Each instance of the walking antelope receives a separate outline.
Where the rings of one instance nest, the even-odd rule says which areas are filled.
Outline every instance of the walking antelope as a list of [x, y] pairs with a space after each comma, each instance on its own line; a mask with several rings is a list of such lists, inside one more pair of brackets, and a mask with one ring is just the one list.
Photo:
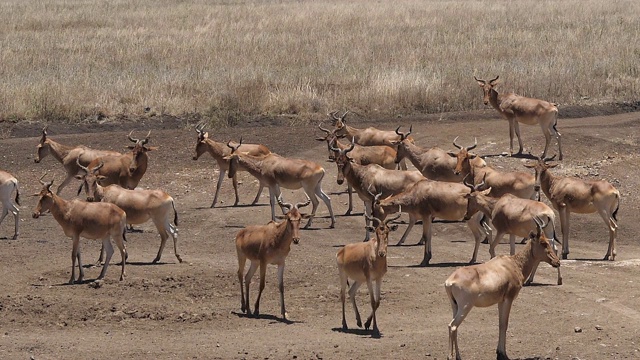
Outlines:
[[[427, 178], [433, 180], [451, 182], [462, 182], [464, 175], [455, 172], [456, 164], [456, 153], [446, 151], [437, 147], [426, 149], [415, 145], [412, 140], [406, 138], [412, 132], [411, 131], [402, 135], [400, 140], [394, 142], [397, 147], [396, 163], [398, 163], [406, 158]], [[487, 165], [480, 157], [476, 157], [470, 161], [479, 166]]]
[[453, 318], [449, 325], [449, 360], [460, 359], [457, 336], [458, 328], [469, 313], [473, 307], [488, 307], [497, 303], [499, 312], [499, 339], [496, 352], [498, 360], [508, 360], [506, 349], [506, 333], [512, 304], [535, 265], [542, 261], [549, 263], [552, 267], [560, 267], [560, 261], [542, 230], [546, 225], [540, 219], [536, 219], [537, 233], [530, 234], [530, 239], [522, 250], [516, 254], [508, 256], [504, 255], [496, 257], [485, 263], [459, 268], [453, 272], [445, 282], [445, 288], [452, 308]]
[[[259, 291], [254, 308], [254, 316], [258, 316], [260, 299], [265, 286], [266, 268], [268, 264], [278, 265], [278, 282], [280, 294], [281, 314], [283, 319], [287, 320], [287, 313], [285, 309], [283, 276], [286, 258], [290, 251], [291, 243], [298, 244], [300, 239], [299, 231], [301, 219], [309, 218], [313, 215], [302, 214], [298, 211], [311, 202], [308, 196], [306, 202], [293, 205], [289, 203], [283, 203], [280, 195], [278, 201], [279, 205], [289, 210], [286, 214], [277, 218], [286, 219], [279, 223], [272, 221], [265, 225], [257, 225], [249, 226], [238, 232], [236, 236], [236, 247], [239, 267], [237, 273], [241, 291], [241, 312], [250, 314], [249, 293], [251, 280], [259, 265], [260, 269], [260, 284]], [[244, 277], [244, 288], [243, 281], [244, 266], [248, 258], [251, 262], [250, 268]]]
[[[463, 219], [467, 209], [467, 201], [465, 197], [469, 192], [467, 186], [458, 183], [435, 181], [425, 179], [415, 183], [403, 192], [381, 199], [383, 194], [376, 194], [373, 202], [374, 216], [384, 220], [387, 215], [401, 211], [409, 213], [412, 219], [421, 219], [423, 224], [423, 231], [420, 243], [424, 243], [424, 256], [420, 266], [427, 266], [432, 258], [431, 242], [432, 232], [432, 219], [437, 218], [456, 221]], [[476, 248], [481, 240], [486, 236], [480, 225], [480, 213], [472, 219], [466, 222], [474, 237]], [[397, 245], [401, 245], [411, 229], [407, 228], [402, 238]], [[475, 250], [470, 263], [475, 263], [477, 252]]]
[[[19, 235], [19, 216], [20, 194], [18, 182], [14, 176], [7, 172], [0, 170], [0, 201], [3, 207], [0, 219], [0, 225], [10, 211], [14, 218], [15, 222], [13, 240], [17, 239]], [[16, 194], [15, 197], [12, 201], [11, 196], [15, 189]]]
[[148, 164], [148, 157], [147, 152], [158, 149], [154, 147], [146, 146], [150, 138], [150, 131], [144, 139], [133, 138], [131, 135], [133, 131], [126, 137], [136, 145], [129, 146], [130, 152], [123, 154], [102, 156], [94, 159], [85, 167], [93, 169], [102, 163], [103, 165], [99, 167], [97, 175], [101, 175], [100, 182], [101, 186], [107, 186], [113, 184], [117, 184], [126, 189], [135, 189], [146, 171]]
[[523, 152], [523, 145], [520, 134], [519, 123], [530, 125], [534, 125], [539, 124], [546, 139], [544, 151], [542, 157], [546, 157], [547, 151], [553, 135], [556, 138], [558, 143], [559, 160], [562, 160], [563, 156], [561, 142], [561, 135], [556, 129], [558, 112], [557, 105], [543, 100], [528, 98], [512, 93], [499, 94], [495, 89], [498, 83], [499, 76], [489, 81], [478, 79], [474, 75], [474, 78], [482, 89], [484, 94], [483, 100], [485, 105], [490, 104], [509, 122], [510, 140], [510, 151], [513, 155], [513, 138], [515, 132], [519, 145], [518, 155]]
[[562, 177], [553, 175], [548, 169], [556, 167], [558, 163], [548, 164], [543, 157], [539, 157], [535, 163], [526, 164], [523, 166], [535, 169], [536, 191], [542, 190], [553, 206], [559, 213], [563, 241], [562, 246], [562, 258], [567, 259], [569, 250], [570, 212], [584, 214], [597, 212], [601, 217], [609, 229], [609, 246], [603, 260], [615, 260], [616, 253], [615, 244], [618, 226], [616, 217], [620, 202], [620, 193], [615, 187], [605, 180], [590, 181], [572, 177]]
[[[75, 199], [68, 201], [55, 194], [50, 189], [54, 180], [46, 183], [41, 180], [44, 176], [39, 180], [43, 187], [39, 193], [33, 195], [39, 197], [39, 201], [33, 213], [33, 218], [37, 218], [48, 209], [62, 228], [65, 235], [72, 238], [72, 269], [69, 284], [83, 282], [84, 272], [81, 260], [81, 254], [79, 246], [80, 236], [90, 239], [102, 239], [102, 245], [106, 252], [106, 260], [97, 281], [103, 279], [106, 273], [111, 258], [114, 252], [110, 239], [114, 240], [121, 254], [122, 264], [120, 280], [124, 280], [125, 274], [125, 265], [127, 254], [124, 243], [125, 239], [126, 213], [116, 205], [104, 202], [96, 203], [89, 203]], [[75, 280], [75, 271], [76, 259], [80, 276]]]
[[[219, 177], [216, 185], [216, 189], [211, 208], [215, 207], [218, 199], [219, 191], [225, 175], [229, 168], [229, 161], [224, 159], [224, 157], [230, 155], [231, 152], [225, 143], [217, 142], [209, 138], [209, 133], [203, 131], [203, 124], [199, 124], [195, 129], [198, 135], [195, 151], [195, 155], [193, 156], [193, 160], [197, 160], [203, 154], [207, 152], [213, 157], [217, 164], [219, 169]], [[270, 151], [266, 146], [257, 144], [244, 144], [240, 147], [239, 151], [255, 156], [268, 155]], [[239, 201], [237, 176], [233, 176], [233, 183], [235, 198], [234, 206], [238, 205]], [[258, 202], [265, 184], [260, 183], [258, 192], [252, 203], [253, 206]]]
[[67, 174], [66, 177], [56, 190], [56, 194], [60, 194], [63, 188], [77, 175], [80, 170], [77, 164], [78, 160], [80, 164], [86, 166], [98, 157], [107, 156], [121, 156], [120, 152], [101, 150], [96, 150], [82, 145], [74, 146], [68, 146], [57, 142], [52, 139], [47, 137], [47, 125], [42, 130], [42, 136], [37, 147], [36, 157], [34, 159], [35, 163], [39, 163], [44, 158], [50, 154], [63, 165]]
[[[353, 188], [364, 203], [365, 209], [365, 218], [366, 226], [369, 226], [369, 217], [372, 216], [372, 204], [374, 197], [371, 192], [375, 191], [380, 193], [384, 196], [388, 196], [399, 193], [407, 189], [416, 182], [424, 179], [420, 172], [414, 171], [389, 170], [375, 164], [367, 165], [360, 165], [354, 162], [347, 154], [355, 148], [353, 143], [346, 149], [331, 148], [337, 152], [336, 163], [338, 169], [337, 184], [341, 186], [346, 178], [349, 185]], [[404, 241], [405, 236], [415, 223], [415, 219], [410, 215], [410, 219], [409, 226], [401, 241]], [[368, 230], [365, 235], [365, 242], [370, 239]]]
[[273, 153], [261, 156], [255, 156], [237, 151], [243, 143], [241, 138], [239, 144], [233, 146], [228, 141], [227, 146], [232, 149], [231, 154], [223, 158], [229, 161], [229, 178], [234, 177], [240, 166], [245, 169], [262, 183], [269, 187], [272, 222], [275, 221], [275, 199], [281, 196], [280, 187], [296, 190], [302, 188], [312, 203], [312, 212], [307, 223], [304, 228], [310, 228], [319, 203], [317, 197], [321, 198], [329, 210], [331, 221], [330, 229], [335, 227], [335, 218], [329, 197], [322, 191], [321, 183], [326, 171], [318, 164], [308, 160], [285, 158]]
[[[389, 232], [397, 230], [397, 225], [389, 226], [390, 222], [400, 217], [399, 215], [384, 221], [374, 217], [369, 219], [373, 222], [373, 227], [367, 227], [367, 231], [374, 232], [376, 236], [372, 241], [349, 244], [340, 249], [336, 255], [341, 287], [340, 298], [342, 305], [342, 326], [346, 331], [347, 325], [345, 314], [345, 294], [349, 278], [355, 280], [348, 291], [355, 314], [358, 327], [362, 327], [361, 318], [356, 304], [355, 297], [357, 291], [363, 282], [367, 284], [371, 302], [372, 312], [365, 322], [365, 329], [369, 329], [373, 320], [373, 337], [381, 337], [377, 324], [375, 313], [380, 304], [381, 292], [381, 281], [387, 270], [387, 252]], [[375, 280], [375, 288], [372, 284]]]
[[[103, 176], [97, 174], [103, 163], [93, 168], [89, 168], [79, 165], [85, 174], [76, 176], [82, 183], [78, 191], [78, 196], [84, 187], [88, 202], [102, 201], [114, 204], [126, 212], [127, 223], [132, 225], [145, 223], [151, 218], [161, 238], [161, 244], [153, 263], [157, 263], [160, 259], [169, 235], [173, 238], [175, 256], [181, 264], [182, 260], [177, 250], [178, 220], [178, 214], [175, 208], [175, 203], [172, 197], [162, 190], [133, 190], [125, 189], [116, 184], [103, 187], [98, 183]], [[174, 216], [172, 225], [170, 216], [173, 211]], [[102, 250], [98, 262], [102, 262]]]
[[[536, 229], [536, 218], [546, 220], [547, 225], [542, 228], [547, 239], [551, 241], [555, 251], [555, 214], [551, 208], [542, 202], [529, 199], [522, 199], [510, 194], [506, 194], [499, 198], [489, 196], [493, 190], [489, 188], [483, 191], [477, 191], [485, 185], [484, 181], [477, 185], [470, 184], [465, 181], [465, 185], [472, 191], [464, 197], [468, 200], [468, 205], [465, 219], [469, 219], [479, 211], [488, 217], [496, 231], [496, 235], [490, 245], [489, 251], [492, 259], [496, 256], [495, 249], [506, 233], [510, 235], [510, 254], [515, 255], [515, 236], [527, 238], [530, 232]], [[537, 267], [537, 263], [533, 268], [531, 275], [526, 284], [530, 284], [533, 280]], [[562, 275], [558, 266], [557, 281], [558, 286], [562, 284]], [[478, 243], [475, 244], [474, 255], [478, 252]]]
[[[348, 111], [341, 116], [337, 116], [337, 111], [330, 114], [335, 125], [335, 131], [336, 136], [344, 136], [348, 138], [352, 138], [355, 143], [362, 146], [384, 145], [396, 148], [391, 142], [399, 140], [401, 136], [396, 132], [400, 127], [395, 131], [384, 131], [373, 127], [369, 127], [365, 129], [360, 129], [349, 126], [346, 122], [346, 117]], [[409, 141], [413, 141], [413, 139], [409, 137]]]

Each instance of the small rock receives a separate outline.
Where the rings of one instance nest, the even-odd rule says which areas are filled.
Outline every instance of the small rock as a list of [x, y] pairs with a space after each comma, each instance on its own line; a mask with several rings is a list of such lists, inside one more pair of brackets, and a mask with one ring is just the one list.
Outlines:
[[595, 301], [598, 303], [602, 303], [607, 301], [607, 299], [605, 298], [600, 298]]
[[575, 327], [574, 330], [575, 333], [581, 333], [582, 331], [583, 330], [579, 327]]
[[598, 325], [596, 325], [595, 328], [597, 330], [602, 330], [603, 329], [602, 326]]

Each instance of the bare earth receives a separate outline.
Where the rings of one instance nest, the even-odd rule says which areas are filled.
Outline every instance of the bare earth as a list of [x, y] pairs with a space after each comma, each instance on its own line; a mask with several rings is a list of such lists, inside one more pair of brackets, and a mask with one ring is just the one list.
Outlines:
[[[151, 145], [161, 148], [151, 154], [150, 168], [140, 184], [145, 188], [163, 188], [175, 198], [180, 218], [179, 250], [185, 262], [179, 265], [168, 243], [159, 265], [151, 265], [160, 241], [151, 223], [137, 227], [145, 232], [128, 234], [127, 279], [118, 282], [117, 252], [102, 287], [96, 288], [89, 283], [69, 286], [71, 244], [51, 215], [30, 218], [37, 199], [29, 196], [41, 189], [37, 179], [47, 170], [59, 183], [64, 177], [61, 165], [50, 156], [37, 165], [33, 162], [38, 136], [37, 126], [26, 137], [1, 140], [2, 157], [0, 166], [18, 177], [22, 191], [21, 234], [18, 241], [7, 240], [13, 233], [13, 219], [9, 215], [0, 227], [1, 280], [0, 291], [0, 359], [142, 359], [446, 359], [451, 310], [442, 283], [454, 269], [469, 262], [473, 247], [471, 234], [463, 223], [434, 224], [432, 265], [418, 268], [424, 249], [416, 245], [422, 229], [417, 225], [404, 247], [389, 247], [389, 270], [382, 284], [382, 301], [377, 315], [382, 339], [372, 339], [369, 332], [355, 328], [353, 311], [347, 307], [348, 332], [341, 329], [341, 312], [335, 255], [341, 245], [364, 239], [363, 216], [338, 217], [336, 229], [330, 229], [327, 208], [321, 203], [314, 229], [303, 231], [300, 244], [292, 246], [285, 273], [285, 298], [291, 322], [280, 321], [275, 267], [269, 267], [259, 320], [241, 315], [234, 240], [236, 232], [246, 225], [269, 222], [268, 192], [264, 192], [258, 207], [246, 207], [257, 191], [257, 182], [245, 172], [241, 176], [241, 206], [234, 208], [231, 181], [224, 180], [219, 208], [209, 209], [218, 172], [208, 154], [192, 162], [196, 134], [192, 128], [162, 130], [162, 124], [149, 123], [153, 128]], [[561, 119], [558, 128], [564, 136], [565, 161], [554, 172], [591, 179], [603, 178], [612, 182], [622, 193], [616, 262], [600, 261], [607, 249], [608, 231], [598, 215], [572, 215], [570, 260], [561, 262], [565, 285], [555, 286], [555, 272], [547, 265], [541, 266], [534, 286], [524, 288], [513, 306], [507, 340], [507, 352], [515, 359], [628, 359], [640, 357], [640, 245], [635, 236], [640, 231], [638, 167], [640, 112], [601, 117]], [[385, 129], [412, 124], [417, 144], [454, 150], [450, 140], [460, 134], [459, 143], [471, 145], [475, 135], [478, 139], [477, 154], [488, 155], [487, 162], [497, 168], [523, 170], [526, 159], [498, 156], [508, 150], [508, 125], [496, 115], [475, 117], [460, 114], [446, 119], [395, 119], [372, 124]], [[243, 135], [246, 142], [261, 142], [282, 155], [315, 160], [326, 168], [323, 188], [330, 195], [337, 215], [347, 209], [345, 187], [336, 185], [336, 165], [326, 162], [326, 145], [315, 141], [317, 127], [272, 126], [228, 129], [209, 135], [223, 141]], [[474, 309], [459, 329], [459, 341], [464, 359], [494, 359], [498, 333], [497, 307]], [[49, 137], [66, 144], [85, 144], [97, 148], [122, 150], [130, 127], [122, 125], [97, 133], [64, 135], [52, 124]], [[540, 155], [544, 143], [539, 127], [521, 126], [525, 147]], [[81, 240], [85, 263], [97, 259], [100, 243]], [[358, 293], [358, 303], [363, 317], [371, 311], [365, 286]], [[303, 201], [302, 191], [284, 190], [285, 201]], [[62, 191], [65, 198], [75, 197], [78, 182]], [[489, 260], [488, 245], [481, 245], [479, 261]], [[87, 268], [86, 277], [94, 280], [100, 268]], [[406, 225], [402, 225], [389, 241], [395, 245]], [[252, 303], [257, 295], [257, 275], [252, 284]], [[509, 253], [505, 243], [498, 248], [498, 253]], [[361, 215], [362, 202], [356, 202], [355, 211]], [[136, 124], [141, 131], [148, 127]]]

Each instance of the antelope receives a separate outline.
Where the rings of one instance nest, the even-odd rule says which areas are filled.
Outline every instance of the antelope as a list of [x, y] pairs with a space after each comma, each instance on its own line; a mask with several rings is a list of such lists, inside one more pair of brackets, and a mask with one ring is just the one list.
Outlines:
[[[106, 259], [101, 272], [96, 280], [102, 280], [106, 274], [109, 263], [114, 251], [110, 239], [114, 240], [120, 252], [122, 263], [120, 281], [124, 280], [125, 274], [125, 265], [127, 253], [124, 243], [125, 240], [126, 213], [116, 205], [104, 202], [96, 203], [83, 202], [76, 199], [68, 201], [55, 194], [50, 190], [54, 180], [47, 182], [42, 181], [43, 176], [39, 179], [43, 187], [41, 191], [34, 195], [40, 198], [32, 214], [33, 218], [37, 218], [48, 209], [62, 228], [65, 235], [72, 238], [72, 269], [69, 284], [82, 283], [84, 276], [84, 272], [81, 260], [81, 254], [79, 246], [80, 236], [90, 239], [102, 239], [102, 245], [106, 252]], [[75, 280], [75, 271], [76, 259], [80, 276]]]
[[461, 150], [457, 154], [457, 162], [454, 173], [467, 177], [467, 173], [474, 184], [482, 182], [492, 189], [488, 196], [498, 198], [506, 194], [511, 194], [523, 199], [535, 199], [536, 192], [534, 187], [535, 183], [535, 178], [532, 174], [525, 172], [500, 172], [485, 164], [479, 164], [473, 161], [478, 158], [477, 155], [469, 153], [470, 148], [464, 148], [456, 144], [455, 138], [453, 144]]
[[[374, 216], [383, 219], [388, 215], [399, 211], [408, 212], [413, 219], [422, 219], [423, 227], [423, 232], [420, 243], [424, 243], [424, 256], [420, 266], [427, 266], [432, 258], [431, 241], [432, 232], [431, 228], [433, 218], [438, 218], [455, 221], [463, 219], [468, 206], [466, 196], [469, 192], [467, 186], [458, 183], [435, 181], [425, 179], [415, 183], [404, 191], [381, 200], [382, 194], [376, 194], [373, 202]], [[475, 239], [476, 249], [481, 240], [486, 236], [480, 225], [480, 215], [466, 222]], [[411, 229], [409, 227], [397, 245], [401, 245]], [[470, 263], [475, 263], [477, 255], [475, 250]]]
[[230, 155], [223, 158], [229, 161], [229, 178], [234, 177], [240, 166], [245, 169], [262, 183], [269, 187], [272, 222], [275, 221], [275, 199], [281, 196], [280, 187], [296, 190], [302, 188], [312, 203], [312, 212], [307, 223], [304, 228], [310, 228], [319, 203], [317, 197], [321, 198], [329, 210], [331, 221], [330, 228], [335, 228], [335, 218], [329, 197], [322, 191], [321, 183], [326, 171], [317, 163], [307, 160], [286, 158], [272, 153], [261, 156], [255, 156], [237, 151], [242, 144], [242, 138], [237, 146], [228, 141], [227, 146], [232, 150]]
[[[355, 300], [356, 293], [361, 284], [366, 282], [370, 295], [372, 312], [365, 322], [365, 329], [369, 329], [373, 320], [373, 337], [381, 337], [377, 324], [375, 313], [380, 304], [381, 292], [381, 281], [387, 270], [387, 252], [389, 232], [397, 229], [398, 225], [388, 226], [390, 222], [400, 217], [400, 213], [395, 218], [390, 218], [383, 221], [374, 217], [369, 219], [373, 222], [374, 227], [367, 227], [367, 231], [374, 232], [376, 236], [373, 241], [349, 244], [340, 249], [337, 253], [336, 257], [341, 286], [340, 297], [342, 305], [342, 326], [344, 330], [348, 329], [345, 314], [345, 294], [349, 278], [355, 280], [349, 290], [349, 295], [356, 317], [357, 326], [362, 327], [361, 318]], [[372, 282], [375, 281], [375, 290]]]
[[107, 156], [121, 156], [119, 152], [103, 150], [96, 150], [82, 145], [74, 146], [68, 146], [57, 142], [52, 139], [47, 137], [47, 125], [42, 130], [42, 135], [40, 142], [37, 146], [36, 156], [33, 162], [38, 163], [45, 157], [50, 154], [64, 166], [67, 176], [56, 190], [56, 194], [60, 194], [63, 188], [67, 186], [72, 179], [79, 173], [80, 169], [77, 165], [77, 159], [82, 165], [86, 166], [98, 157]]
[[[76, 177], [83, 182], [78, 190], [78, 196], [84, 188], [88, 202], [102, 201], [114, 204], [125, 211], [128, 225], [143, 224], [151, 218], [161, 238], [161, 244], [156, 257], [151, 263], [157, 263], [160, 259], [169, 234], [173, 239], [175, 256], [181, 264], [182, 260], [177, 250], [178, 220], [178, 214], [175, 208], [175, 203], [172, 197], [162, 190], [133, 190], [125, 189], [116, 184], [103, 187], [98, 183], [104, 176], [96, 174], [105, 163], [101, 163], [95, 167], [89, 168], [78, 164], [85, 173]], [[170, 217], [172, 210], [174, 215], [172, 225]], [[98, 262], [102, 262], [102, 250]]]
[[[462, 182], [464, 175], [455, 172], [457, 161], [457, 153], [446, 151], [437, 147], [427, 149], [417, 146], [410, 140], [406, 137], [412, 132], [411, 131], [402, 135], [401, 139], [393, 143], [397, 146], [396, 164], [406, 158], [427, 178], [433, 180], [451, 182]], [[483, 166], [487, 164], [480, 157], [476, 157], [471, 161], [478, 166]], [[467, 148], [469, 150], [475, 148], [475, 145]], [[458, 146], [454, 141], [454, 145]]]
[[[372, 213], [372, 205], [374, 197], [371, 192], [375, 190], [384, 196], [388, 196], [402, 192], [418, 181], [425, 179], [418, 171], [387, 170], [376, 164], [366, 165], [360, 165], [354, 162], [348, 155], [356, 146], [352, 142], [348, 149], [331, 148], [337, 152], [336, 165], [338, 169], [337, 184], [342, 185], [345, 179], [352, 188], [355, 189], [357, 194], [364, 203], [365, 209], [365, 218], [366, 226], [369, 226], [369, 217]], [[415, 223], [415, 219], [410, 215], [409, 227], [401, 240], [402, 243], [406, 235]], [[365, 242], [370, 239], [368, 230], [365, 235]]]
[[136, 144], [128, 147], [131, 151], [125, 154], [101, 156], [91, 161], [86, 167], [92, 169], [97, 167], [102, 163], [97, 174], [101, 176], [100, 185], [105, 186], [113, 184], [117, 184], [126, 189], [135, 189], [146, 171], [148, 163], [148, 157], [147, 152], [157, 150], [157, 147], [152, 147], [146, 146], [150, 137], [150, 131], [144, 139], [138, 139], [131, 136], [133, 132], [132, 130], [127, 137], [130, 141]]
[[[490, 245], [489, 251], [492, 259], [496, 256], [495, 249], [505, 234], [510, 234], [510, 255], [515, 255], [515, 236], [527, 238], [529, 233], [537, 228], [536, 218], [545, 219], [548, 226], [542, 227], [546, 237], [551, 241], [555, 251], [555, 214], [551, 208], [542, 202], [529, 199], [522, 199], [510, 194], [506, 194], [499, 198], [489, 196], [493, 190], [489, 188], [483, 191], [477, 191], [485, 185], [484, 179], [480, 184], [475, 185], [463, 182], [472, 191], [464, 196], [468, 201], [467, 211], [464, 218], [468, 220], [479, 211], [489, 218], [496, 231], [496, 235]], [[537, 267], [537, 263], [533, 268], [531, 275], [525, 285], [529, 285], [533, 280]], [[559, 266], [558, 269], [557, 284], [562, 286], [562, 278]], [[473, 254], [477, 254], [479, 244], [477, 242]]]
[[[20, 194], [18, 181], [14, 176], [7, 172], [0, 170], [0, 201], [3, 207], [0, 219], [0, 225], [10, 211], [14, 218], [15, 222], [13, 240], [17, 239], [19, 235], [19, 216]], [[11, 196], [15, 189], [16, 194], [15, 197], [12, 201]]]
[[524, 164], [524, 167], [535, 169], [536, 191], [542, 190], [553, 206], [559, 213], [562, 235], [562, 258], [566, 260], [569, 253], [570, 212], [584, 214], [597, 212], [602, 218], [609, 229], [609, 244], [607, 252], [603, 259], [614, 261], [616, 254], [615, 243], [618, 225], [616, 216], [620, 206], [620, 193], [615, 187], [605, 180], [598, 180], [594, 181], [584, 180], [574, 177], [562, 177], [553, 175], [548, 169], [556, 167], [558, 163], [548, 164], [543, 157], [538, 157], [535, 163]]
[[491, 104], [509, 123], [510, 139], [510, 152], [513, 156], [513, 138], [515, 132], [519, 145], [519, 150], [517, 154], [521, 154], [523, 150], [523, 145], [520, 134], [519, 123], [530, 125], [534, 125], [539, 124], [545, 137], [546, 141], [544, 151], [542, 157], [546, 157], [547, 151], [553, 135], [556, 139], [558, 144], [559, 160], [562, 160], [563, 156], [561, 142], [561, 135], [556, 128], [558, 112], [557, 105], [543, 100], [525, 97], [512, 93], [499, 94], [494, 88], [498, 85], [498, 81], [499, 76], [489, 81], [479, 79], [474, 76], [474, 78], [482, 89], [484, 96], [483, 101], [485, 105]]
[[[346, 120], [347, 111], [341, 116], [337, 116], [337, 111], [329, 114], [334, 122], [335, 126], [335, 132], [336, 136], [345, 136], [349, 138], [353, 138], [355, 143], [362, 146], [383, 145], [393, 147], [392, 141], [398, 141], [401, 136], [396, 132], [400, 127], [394, 131], [385, 131], [377, 129], [373, 127], [369, 127], [365, 129], [358, 129], [347, 125]], [[409, 137], [409, 141], [413, 141], [413, 139]]]
[[[204, 123], [196, 126], [196, 130], [198, 137], [195, 150], [195, 154], [192, 160], [197, 160], [203, 153], [208, 152], [212, 156], [217, 163], [220, 172], [213, 201], [210, 207], [215, 207], [218, 199], [219, 191], [225, 175], [229, 168], [229, 162], [223, 158], [230, 154], [230, 150], [226, 147], [224, 143], [217, 142], [209, 138], [209, 133], [203, 131]], [[256, 156], [269, 155], [270, 151], [266, 146], [257, 144], [243, 144], [239, 150], [245, 153]], [[237, 206], [239, 202], [237, 176], [233, 176], [233, 184], [235, 195], [235, 199], [234, 206]], [[265, 184], [260, 183], [258, 192], [252, 203], [253, 206], [258, 202]]]
[[537, 233], [530, 233], [530, 239], [522, 250], [516, 254], [508, 256], [504, 255], [496, 257], [485, 263], [458, 268], [449, 276], [444, 285], [452, 308], [453, 318], [449, 325], [449, 360], [461, 360], [457, 337], [458, 328], [469, 313], [473, 307], [488, 307], [497, 303], [499, 312], [499, 338], [496, 352], [498, 360], [508, 360], [506, 349], [506, 333], [508, 326], [509, 316], [513, 302], [518, 295], [525, 281], [536, 264], [542, 261], [549, 263], [552, 267], [560, 267], [560, 261], [542, 230], [545, 226], [541, 219], [536, 219]]
[[[238, 232], [236, 236], [236, 247], [239, 267], [237, 272], [241, 293], [241, 309], [243, 313], [251, 314], [249, 302], [249, 291], [251, 279], [260, 265], [260, 286], [258, 296], [255, 303], [253, 315], [258, 317], [260, 298], [265, 285], [266, 268], [268, 264], [278, 265], [278, 279], [280, 295], [281, 315], [286, 320], [288, 315], [285, 309], [283, 276], [286, 258], [290, 251], [291, 243], [298, 244], [300, 239], [299, 231], [301, 219], [311, 218], [313, 215], [301, 214], [298, 210], [312, 202], [308, 196], [306, 202], [293, 205], [289, 203], [283, 203], [280, 195], [278, 201], [279, 205], [289, 210], [286, 214], [277, 218], [286, 219], [280, 223], [272, 221], [265, 225], [257, 225], [249, 226]], [[244, 278], [244, 289], [243, 286], [243, 278], [244, 268], [247, 258], [252, 262]]]

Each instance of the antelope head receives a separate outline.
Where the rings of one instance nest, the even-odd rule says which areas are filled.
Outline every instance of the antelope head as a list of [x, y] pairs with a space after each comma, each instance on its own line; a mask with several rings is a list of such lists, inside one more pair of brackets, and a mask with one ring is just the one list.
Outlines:
[[399, 131], [401, 127], [399, 125], [395, 131], [398, 136], [400, 136], [400, 139], [395, 141], [391, 141], [392, 145], [396, 146], [396, 156], [394, 160], [396, 164], [400, 163], [404, 157], [406, 157], [408, 150], [408, 145], [413, 143], [412, 139], [408, 137], [412, 131], [412, 126], [411, 124], [409, 130], [406, 134]]
[[54, 195], [50, 189], [53, 184], [53, 179], [49, 182], [44, 182], [42, 179], [48, 174], [46, 173], [38, 180], [43, 186], [42, 190], [38, 193], [32, 195], [39, 197], [38, 202], [32, 214], [32, 218], [37, 218], [44, 212], [50, 210], [54, 202]]
[[335, 162], [338, 168], [337, 183], [338, 185], [342, 185], [344, 182], [345, 176], [344, 174], [345, 168], [349, 163], [353, 161], [347, 154], [354, 149], [355, 145], [353, 137], [348, 148], [342, 149], [336, 148], [331, 145], [329, 149], [336, 153]]
[[456, 175], [460, 175], [463, 171], [465, 166], [465, 162], [470, 167], [471, 165], [467, 162], [475, 158], [478, 156], [475, 154], [470, 154], [469, 151], [475, 149], [477, 146], [477, 138], [474, 138], [474, 145], [465, 147], [457, 144], [456, 140], [460, 137], [458, 135], [453, 141], [454, 146], [460, 150], [456, 153], [454, 152], [448, 152], [449, 156], [458, 158], [454, 172]]
[[42, 135], [39, 143], [37, 146], [36, 157], [35, 157], [33, 162], [38, 163], [45, 157], [49, 154], [50, 148], [47, 137], [47, 131], [48, 125], [42, 129]]
[[203, 130], [204, 126], [204, 123], [199, 123], [195, 128], [196, 133], [197, 132], [198, 136], [196, 144], [195, 153], [195, 154], [192, 159], [197, 161], [199, 157], [207, 151], [206, 141], [208, 138], [208, 132], [204, 132]]
[[553, 245], [545, 235], [543, 229], [549, 224], [543, 222], [541, 218], [537, 216], [534, 216], [534, 220], [536, 224], [537, 230], [536, 234], [532, 231], [530, 234], [530, 239], [533, 255], [536, 260], [544, 261], [556, 268], [560, 266], [560, 261], [555, 252]]
[[310, 204], [311, 202], [310, 198], [305, 194], [307, 201], [293, 205], [289, 203], [284, 203], [281, 194], [277, 199], [278, 204], [282, 207], [288, 209], [285, 215], [277, 216], [277, 218], [281, 219], [285, 219], [290, 227], [292, 234], [292, 240], [294, 244], [298, 244], [300, 239], [299, 231], [300, 227], [300, 223], [302, 219], [307, 219], [312, 216], [309, 214], [302, 214], [298, 210]]
[[464, 219], [466, 221], [470, 220], [472, 216], [480, 210], [478, 203], [478, 196], [488, 196], [491, 190], [491, 187], [481, 191], [480, 189], [485, 186], [486, 173], [481, 183], [475, 185], [472, 183], [467, 182], [467, 181], [471, 174], [467, 174], [463, 180], [463, 184], [470, 189], [470, 193], [464, 195], [464, 197], [467, 201], [467, 210], [465, 214]]
[[[317, 137], [316, 140], [319, 141], [325, 141], [327, 144], [327, 146], [329, 154], [329, 160], [331, 161], [335, 161], [335, 153], [332, 149], [333, 143], [334, 145], [337, 141], [338, 137], [336, 134], [336, 130], [332, 131], [322, 127], [322, 123], [318, 124], [318, 128], [325, 133], [325, 137]], [[344, 136], [339, 136], [342, 137]]]
[[376, 251], [377, 255], [381, 258], [385, 258], [387, 253], [388, 245], [388, 237], [390, 232], [397, 230], [398, 227], [397, 223], [391, 226], [387, 225], [392, 221], [393, 221], [399, 218], [401, 214], [397, 214], [399, 215], [387, 219], [383, 221], [376, 217], [372, 217], [368, 215], [364, 215], [373, 223], [373, 226], [369, 226], [365, 229], [370, 232], [374, 232], [376, 235], [377, 243], [377, 247]]
[[479, 79], [474, 76], [474, 78], [482, 89], [483, 91], [483, 101], [485, 105], [489, 104], [491, 92], [498, 83], [498, 80], [499, 76], [497, 76], [493, 79], [487, 82], [486, 80]]
[[346, 116], [349, 112], [347, 111], [340, 116], [338, 116], [338, 111], [334, 111], [336, 112], [332, 112], [328, 115], [331, 117], [334, 127], [335, 126], [336, 130], [340, 130], [344, 128], [346, 125]]
[[526, 168], [534, 169], [535, 173], [535, 180], [534, 189], [538, 194], [538, 199], [540, 199], [540, 195], [541, 183], [542, 177], [544, 176], [548, 169], [558, 166], [558, 163], [547, 163], [555, 159], [556, 155], [548, 159], [547, 159], [533, 155], [529, 152], [529, 156], [530, 155], [535, 158], [535, 161], [523, 164]]
[[133, 129], [127, 137], [130, 141], [136, 144], [128, 147], [132, 153], [132, 159], [129, 166], [129, 175], [133, 174], [138, 168], [141, 164], [140, 165], [141, 160], [148, 151], [157, 150], [157, 147], [150, 147], [146, 146], [150, 139], [150, 135], [151, 131], [148, 132], [147, 136], [143, 139], [132, 138]]
[[226, 145], [231, 149], [230, 155], [224, 157], [223, 159], [229, 162], [229, 167], [228, 178], [232, 178], [236, 175], [238, 168], [238, 150], [241, 146], [243, 140], [241, 136], [239, 143], [237, 145], [233, 145], [229, 140]]
[[80, 164], [79, 157], [76, 162], [78, 166], [85, 173], [82, 175], [75, 175], [75, 178], [81, 181], [81, 184], [78, 190], [77, 195], [79, 196], [84, 187], [87, 198], [86, 198], [88, 202], [99, 201], [101, 200], [101, 196], [100, 191], [98, 191], [99, 182], [107, 177], [98, 174], [98, 170], [104, 166], [104, 162], [100, 162], [99, 164], [95, 166], [90, 169]]

